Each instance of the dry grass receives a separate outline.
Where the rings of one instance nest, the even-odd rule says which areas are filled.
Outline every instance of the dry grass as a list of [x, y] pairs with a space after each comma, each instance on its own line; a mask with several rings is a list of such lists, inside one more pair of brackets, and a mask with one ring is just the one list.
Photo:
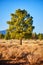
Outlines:
[[[11, 61], [9, 61], [9, 62], [7, 61], [7, 63], [18, 63], [18, 65], [40, 65], [41, 64], [43, 65], [43, 40], [41, 41], [40, 40], [23, 40], [23, 44], [22, 45], [19, 44], [19, 40], [13, 40], [13, 39], [12, 40], [0, 40], [0, 60], [11, 60]], [[12, 61], [13, 60], [13, 61]]]

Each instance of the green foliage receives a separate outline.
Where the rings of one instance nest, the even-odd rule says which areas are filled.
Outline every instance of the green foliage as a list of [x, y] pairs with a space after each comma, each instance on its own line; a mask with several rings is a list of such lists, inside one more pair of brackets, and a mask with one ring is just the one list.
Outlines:
[[[26, 37], [26, 38], [29, 38], [31, 33], [31, 35], [34, 28], [34, 26], [31, 25], [33, 24], [33, 20], [32, 19], [34, 18], [32, 16], [30, 16], [30, 14], [28, 14], [26, 10], [21, 10], [21, 9], [19, 9], [15, 11], [16, 12], [11, 14], [11, 20], [10, 21], [7, 21], [7, 24], [9, 24], [9, 29], [8, 29], [11, 32], [11, 38], [17, 38], [17, 39], [25, 38]], [[27, 37], [26, 36], [27, 36]], [[29, 36], [29, 37], [28, 36]]]
[[33, 34], [25, 34], [24, 37], [26, 39], [31, 39], [32, 35]]
[[4, 34], [0, 34], [0, 39], [3, 39], [4, 38]]
[[43, 34], [39, 33], [38, 35], [38, 39], [42, 40], [43, 38]]
[[11, 38], [10, 32], [7, 31], [5, 35], [5, 39], [7, 39], [7, 40]]
[[15, 39], [15, 37], [16, 33], [15, 35], [13, 31], [11, 34], [11, 39]]
[[[7, 33], [5, 38], [9, 39], [9, 37], [12, 38], [12, 39], [17, 38], [15, 39], [20, 39], [20, 44], [22, 44], [22, 39], [25, 38], [30, 38], [33, 30], [34, 28], [33, 24], [32, 26], [33, 22], [33, 17], [29, 15], [31, 14], [28, 14], [26, 10], [23, 10], [19, 9], [14, 12], [16, 13], [12, 13], [11, 16], [11, 20], [6, 22], [8, 23], [6, 24], [9, 24], [9, 26], [8, 30], [10, 33], [10, 35], [9, 35], [8, 31]], [[11, 35], [11, 37], [10, 36]]]

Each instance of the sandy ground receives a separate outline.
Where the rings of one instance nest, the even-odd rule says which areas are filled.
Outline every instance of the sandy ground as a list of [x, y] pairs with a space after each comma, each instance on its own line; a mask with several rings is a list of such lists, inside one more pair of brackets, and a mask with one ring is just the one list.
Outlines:
[[[19, 44], [19, 40], [14, 39], [16, 40], [11, 39], [13, 40], [6, 40], [2, 39], [4, 40], [0, 39], [0, 65], [5, 65], [9, 64], [7, 65], [14, 65], [12, 64], [17, 65], [43, 65], [43, 40], [24, 40], [22, 41], [22, 45]], [[7, 63], [7, 64], [6, 64], [6, 63]]]

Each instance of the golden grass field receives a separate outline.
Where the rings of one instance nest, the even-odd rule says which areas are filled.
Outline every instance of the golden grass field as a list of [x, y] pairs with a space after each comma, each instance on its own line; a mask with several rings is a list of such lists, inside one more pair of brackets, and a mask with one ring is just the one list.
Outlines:
[[10, 40], [6, 40], [2, 39], [4, 40], [0, 39], [0, 65], [43, 65], [43, 40], [24, 40], [22, 41], [22, 45], [19, 44], [19, 40], [15, 40], [17, 39], [13, 40], [14, 39]]

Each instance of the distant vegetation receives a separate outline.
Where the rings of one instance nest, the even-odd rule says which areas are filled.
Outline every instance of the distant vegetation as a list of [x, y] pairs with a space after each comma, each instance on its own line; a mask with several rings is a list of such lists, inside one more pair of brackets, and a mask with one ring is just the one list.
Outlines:
[[[30, 35], [28, 35], [28, 39], [31, 39], [38, 40], [36, 39], [43, 40], [43, 34], [42, 33], [36, 34], [37, 33], [32, 33], [31, 37]], [[6, 40], [10, 39], [15, 39], [14, 32], [11, 36], [9, 32], [8, 31], [5, 35], [0, 33], [0, 39], [8, 39]], [[26, 37], [25, 39], [27, 39]], [[30, 36], [30, 37], [29, 38], [29, 36]], [[14, 38], [12, 38], [12, 37], [13, 37]]]
[[0, 33], [0, 39], [2, 39], [6, 36], [5, 35]]
[[9, 28], [7, 30], [5, 36], [4, 34], [0, 34], [0, 38], [3, 39], [3, 38], [8, 39], [19, 39], [20, 41], [21, 46], [22, 45], [22, 41], [23, 37], [25, 39], [38, 39], [42, 40], [43, 38], [43, 34], [42, 33], [36, 34], [38, 33], [33, 33], [33, 29], [35, 28], [33, 25], [33, 17], [31, 16], [30, 15], [26, 10], [23, 10], [19, 9], [14, 12], [16, 13], [12, 13], [11, 16], [11, 20], [6, 22], [8, 23], [6, 24], [9, 24]]

